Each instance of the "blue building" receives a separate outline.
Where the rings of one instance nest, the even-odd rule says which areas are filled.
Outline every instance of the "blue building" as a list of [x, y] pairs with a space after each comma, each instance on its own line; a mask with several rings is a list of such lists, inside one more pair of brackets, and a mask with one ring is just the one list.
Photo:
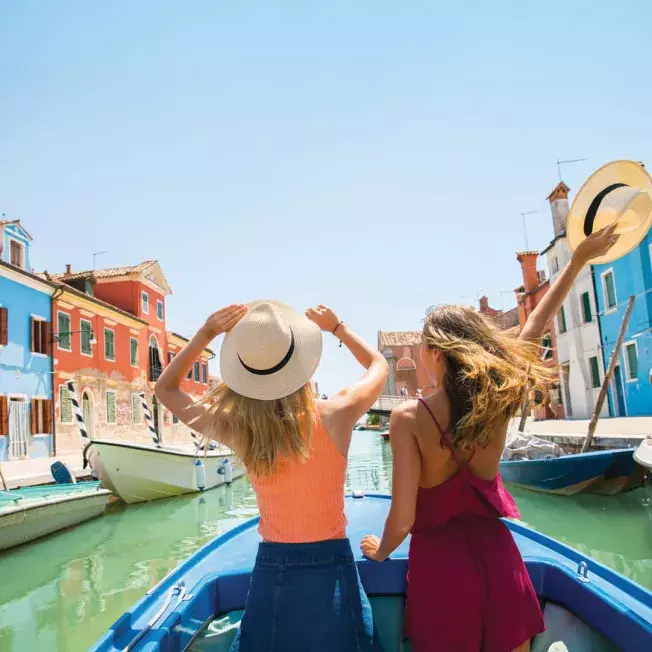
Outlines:
[[29, 252], [31, 237], [18, 221], [0, 220], [0, 461], [53, 455], [54, 432], [52, 404], [52, 332], [51, 297], [57, 288], [32, 273]]
[[627, 255], [611, 263], [593, 266], [601, 336], [604, 366], [608, 366], [620, 328], [629, 297], [633, 295], [636, 299], [612, 381], [609, 394], [610, 416], [652, 416], [652, 229], [639, 246]]

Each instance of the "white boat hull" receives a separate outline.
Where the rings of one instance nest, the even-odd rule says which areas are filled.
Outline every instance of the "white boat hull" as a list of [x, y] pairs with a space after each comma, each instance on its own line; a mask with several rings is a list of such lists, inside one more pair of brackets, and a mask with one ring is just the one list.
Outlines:
[[[84, 454], [95, 471], [102, 486], [109, 490], [129, 504], [166, 498], [211, 489], [225, 482], [225, 476], [217, 472], [227, 458], [231, 461], [234, 479], [244, 474], [243, 468], [238, 464], [235, 455], [230, 452], [209, 451], [196, 454], [188, 450], [102, 440], [93, 440], [87, 445]], [[204, 467], [204, 487], [199, 487], [195, 464], [199, 459]]]
[[100, 488], [86, 492], [64, 495], [42, 500], [19, 501], [15, 506], [4, 508], [0, 513], [0, 550], [7, 549], [84, 522], [99, 516], [103, 513], [111, 495], [109, 491]]
[[633, 456], [635, 461], [640, 465], [652, 471], [652, 438], [648, 438], [644, 439], [634, 452]]

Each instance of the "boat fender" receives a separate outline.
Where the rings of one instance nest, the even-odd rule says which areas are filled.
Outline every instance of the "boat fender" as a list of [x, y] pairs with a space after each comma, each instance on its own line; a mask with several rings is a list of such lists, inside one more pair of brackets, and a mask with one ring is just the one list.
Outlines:
[[196, 483], [199, 491], [203, 491], [206, 486], [206, 481], [205, 468], [203, 462], [197, 458], [195, 465]]
[[233, 470], [231, 461], [228, 458], [223, 461], [222, 467], [224, 468], [225, 483], [229, 484], [233, 481]]

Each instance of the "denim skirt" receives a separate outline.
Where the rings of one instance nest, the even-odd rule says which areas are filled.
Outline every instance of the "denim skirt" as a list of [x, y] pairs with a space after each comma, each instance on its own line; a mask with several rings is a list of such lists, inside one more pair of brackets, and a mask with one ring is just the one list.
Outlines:
[[348, 538], [310, 543], [293, 544], [262, 542], [259, 547], [240, 629], [231, 647], [231, 652], [381, 652], [374, 627], [371, 606], [361, 584]]

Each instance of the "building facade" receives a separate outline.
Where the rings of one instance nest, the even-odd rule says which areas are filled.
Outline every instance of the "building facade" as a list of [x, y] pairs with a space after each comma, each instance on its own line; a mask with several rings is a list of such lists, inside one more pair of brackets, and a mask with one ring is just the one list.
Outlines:
[[609, 388], [609, 411], [612, 416], [652, 416], [652, 230], [635, 250], [619, 259], [607, 264], [594, 266], [597, 291], [597, 302], [602, 342], [603, 366], [608, 367], [621, 326], [629, 297], [635, 296], [634, 305]]
[[[147, 261], [136, 266], [78, 272], [73, 272], [68, 265], [65, 274], [44, 275], [58, 287], [53, 300], [56, 329], [54, 333], [54, 417], [57, 428], [57, 452], [72, 453], [80, 447], [80, 436], [74, 417], [67, 384], [71, 379], [74, 383], [90, 438], [115, 439], [146, 443], [151, 441], [139, 394], [144, 392], [159, 440], [164, 444], [192, 441], [189, 429], [159, 404], [154, 393], [154, 386], [165, 365], [188, 341], [184, 338], [166, 330], [165, 298], [170, 294], [170, 289], [157, 261]], [[195, 364], [181, 387], [195, 398], [200, 398], [209, 390], [207, 361], [214, 355], [206, 349]]]
[[32, 273], [30, 258], [31, 237], [18, 221], [0, 221], [0, 461], [49, 456], [54, 453], [54, 427], [52, 416], [52, 331], [51, 297], [56, 287]]
[[416, 397], [418, 389], [424, 389], [430, 385], [430, 381], [421, 361], [420, 354], [422, 343], [422, 335], [421, 331], [388, 332], [378, 331], [378, 350], [384, 355], [389, 367], [389, 374], [383, 391], [383, 395]]
[[[560, 373], [560, 391], [565, 419], [589, 419], [593, 413], [604, 373], [604, 369], [594, 281], [595, 275], [591, 266], [586, 266], [576, 278], [560, 311], [554, 320], [554, 329]], [[548, 197], [551, 208], [554, 233], [554, 238], [540, 254], [546, 256], [550, 282], [554, 283], [570, 261], [572, 253], [566, 237], [566, 222], [569, 211], [568, 195], [571, 190], [561, 181]], [[600, 416], [608, 416], [609, 410], [606, 403]]]

